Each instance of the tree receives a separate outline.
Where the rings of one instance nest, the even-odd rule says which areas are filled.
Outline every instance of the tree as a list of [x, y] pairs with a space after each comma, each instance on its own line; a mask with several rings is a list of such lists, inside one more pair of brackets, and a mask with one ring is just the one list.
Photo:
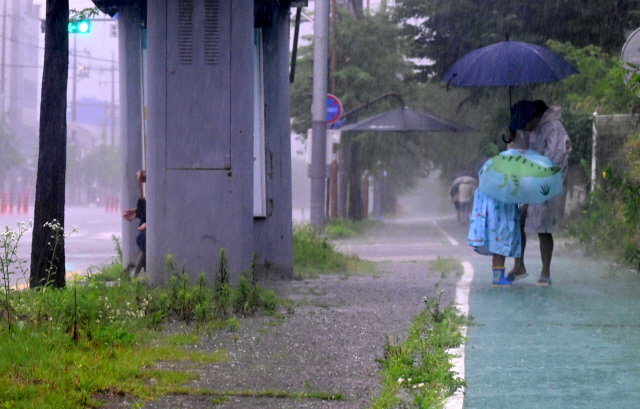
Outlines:
[[[385, 8], [381, 7], [376, 13], [357, 19], [347, 13], [340, 13], [336, 32], [336, 71], [332, 78], [336, 85], [332, 93], [340, 98], [346, 112], [389, 92], [395, 92], [401, 95], [407, 106], [454, 121], [470, 125], [478, 128], [487, 114], [483, 105], [459, 104], [470, 96], [468, 90], [454, 89], [447, 93], [444, 85], [411, 81], [412, 75], [411, 65], [405, 57], [407, 51], [406, 42], [399, 36], [400, 28]], [[349, 158], [356, 157], [358, 162], [349, 164], [352, 173], [368, 171], [375, 177], [383, 170], [387, 172], [387, 184], [396, 196], [414, 186], [419, 178], [427, 175], [435, 168], [443, 169], [445, 177], [460, 169], [475, 170], [477, 151], [477, 135], [473, 134], [377, 133], [342, 133], [342, 144], [350, 147]], [[292, 130], [304, 136], [311, 125], [311, 72], [312, 44], [300, 48], [296, 80], [291, 89]], [[399, 107], [399, 102], [391, 97], [347, 119], [353, 121]], [[357, 202], [359, 174], [352, 174], [351, 204]]]
[[41, 96], [38, 161], [30, 274], [30, 287], [49, 285], [60, 288], [65, 286], [65, 268], [64, 235], [56, 244], [51, 237], [58, 235], [58, 231], [52, 228], [50, 223], [56, 221], [64, 228], [66, 149], [66, 123], [69, 50], [69, 0], [46, 0], [46, 7], [44, 65]]
[[425, 81], [434, 73], [437, 79], [462, 56], [473, 50], [505, 39], [505, 32], [509, 32], [512, 40], [544, 45], [549, 39], [564, 42], [569, 42], [578, 47], [593, 45], [600, 47], [605, 53], [618, 52], [625, 41], [625, 31], [637, 28], [640, 24], [640, 5], [635, 0], [612, 0], [608, 1], [592, 0], [577, 1], [571, 0], [542, 0], [534, 2], [527, 0], [467, 0], [451, 1], [429, 0], [397, 0], [393, 15], [403, 26], [403, 33], [411, 42], [410, 57], [432, 60], [434, 65], [420, 65], [418, 79]]

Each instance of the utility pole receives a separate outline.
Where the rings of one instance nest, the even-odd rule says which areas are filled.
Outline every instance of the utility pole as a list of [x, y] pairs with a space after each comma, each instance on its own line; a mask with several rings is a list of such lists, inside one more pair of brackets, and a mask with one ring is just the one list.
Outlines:
[[111, 146], [115, 148], [115, 74], [116, 70], [115, 65], [114, 53], [112, 51], [112, 58], [111, 81]]
[[76, 92], [77, 86], [77, 34], [74, 34], [73, 62], [72, 81], [72, 98], [71, 117], [73, 125], [71, 134], [72, 144], [76, 144], [76, 132], [77, 124], [76, 126], [77, 112]]
[[[332, 160], [330, 168], [330, 177], [328, 180], [328, 199], [329, 205], [327, 210], [330, 217], [336, 218], [338, 206], [337, 201], [338, 170], [337, 155], [336, 149], [337, 145], [333, 143], [331, 144], [332, 154]], [[331, 0], [332, 14], [332, 29], [331, 33], [332, 37], [331, 75], [331, 93], [335, 95], [336, 83], [335, 75], [337, 68], [336, 58], [337, 18], [337, 0]]]
[[326, 163], [326, 129], [327, 69], [329, 18], [329, 0], [316, 0], [315, 4], [313, 82], [312, 133], [311, 194], [310, 224], [319, 231], [324, 231], [324, 222]]

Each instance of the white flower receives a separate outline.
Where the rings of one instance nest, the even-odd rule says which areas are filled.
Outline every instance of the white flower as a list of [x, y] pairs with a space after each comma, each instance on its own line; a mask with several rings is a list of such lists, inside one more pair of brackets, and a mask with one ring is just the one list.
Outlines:
[[398, 378], [398, 383], [400, 384], [405, 380], [403, 378]]
[[424, 387], [424, 383], [420, 383], [419, 385], [418, 383], [418, 388], [420, 388]]

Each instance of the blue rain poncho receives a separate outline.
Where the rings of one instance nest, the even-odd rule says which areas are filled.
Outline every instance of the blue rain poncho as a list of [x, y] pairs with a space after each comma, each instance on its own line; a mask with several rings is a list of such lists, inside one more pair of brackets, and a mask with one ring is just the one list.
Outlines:
[[472, 246], [477, 253], [484, 255], [498, 254], [508, 257], [519, 257], [521, 253], [520, 212], [516, 204], [508, 204], [489, 197], [477, 189], [475, 194], [468, 237], [468, 245]]

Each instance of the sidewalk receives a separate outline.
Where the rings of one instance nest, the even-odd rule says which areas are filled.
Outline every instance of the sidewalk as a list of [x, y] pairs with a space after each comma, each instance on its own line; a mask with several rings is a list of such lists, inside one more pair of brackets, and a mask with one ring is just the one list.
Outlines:
[[[264, 408], [270, 409], [299, 408], [319, 408], [362, 409], [369, 407], [370, 400], [379, 394], [380, 384], [378, 359], [382, 357], [384, 343], [391, 335], [403, 338], [413, 319], [425, 308], [421, 297], [433, 295], [438, 289], [444, 290], [443, 306], [453, 301], [456, 293], [456, 275], [430, 271], [430, 261], [451, 252], [454, 247], [442, 232], [430, 222], [419, 224], [381, 226], [380, 230], [366, 237], [340, 243], [356, 250], [365, 257], [375, 257], [380, 263], [375, 273], [350, 276], [338, 273], [307, 280], [270, 282], [280, 296], [291, 299], [295, 305], [295, 314], [283, 313], [283, 319], [262, 316], [241, 318], [238, 332], [214, 331], [210, 337], [202, 336], [196, 347], [200, 350], [225, 349], [228, 361], [195, 365], [189, 369], [201, 378], [186, 385], [194, 390], [276, 392], [298, 393], [303, 392], [341, 393], [345, 400], [331, 401], [307, 399], [232, 396], [217, 407], [229, 409]], [[148, 409], [191, 408], [196, 409], [212, 407], [212, 396], [171, 395], [144, 405]], [[112, 396], [104, 406], [111, 409], [131, 407], [131, 398]], [[175, 363], [163, 363], [160, 368], [169, 367]], [[188, 332], [194, 328], [183, 328]]]
[[[469, 327], [465, 361], [467, 386], [464, 401], [465, 409], [594, 408], [632, 408], [640, 406], [640, 371], [637, 364], [640, 357], [640, 275], [626, 269], [612, 267], [585, 257], [576, 251], [570, 252], [558, 242], [552, 263], [553, 286], [544, 289], [535, 285], [541, 267], [538, 242], [531, 240], [526, 252], [526, 262], [530, 276], [514, 284], [512, 288], [495, 288], [491, 285], [490, 260], [470, 254], [470, 249], [460, 249], [460, 258], [471, 260], [475, 273], [469, 299], [470, 314], [475, 318], [475, 326]], [[463, 235], [461, 229], [451, 234], [462, 241]]]

